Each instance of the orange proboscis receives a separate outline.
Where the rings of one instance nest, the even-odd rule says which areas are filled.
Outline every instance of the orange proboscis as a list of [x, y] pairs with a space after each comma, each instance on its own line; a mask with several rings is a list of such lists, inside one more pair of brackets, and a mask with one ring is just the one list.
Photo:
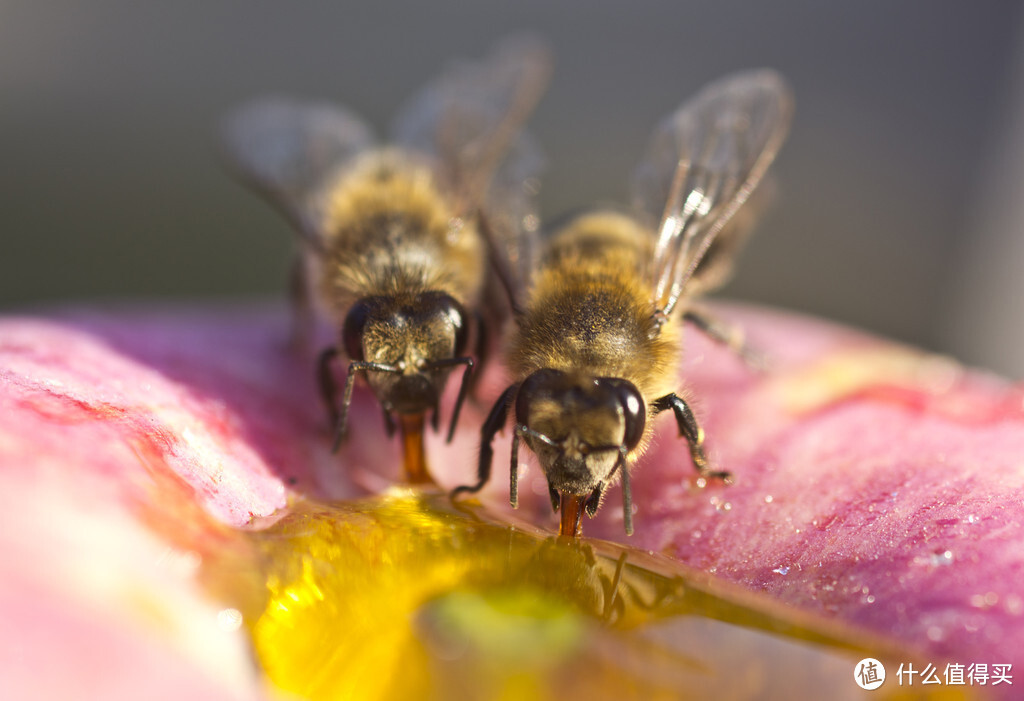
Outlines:
[[559, 536], [578, 537], [582, 537], [582, 514], [584, 506], [584, 496], [562, 494], [561, 499]]
[[411, 484], [418, 484], [435, 485], [436, 483], [431, 476], [427, 462], [424, 445], [424, 436], [425, 412], [416, 414], [404, 414], [399, 416], [403, 447], [404, 465], [406, 481]]

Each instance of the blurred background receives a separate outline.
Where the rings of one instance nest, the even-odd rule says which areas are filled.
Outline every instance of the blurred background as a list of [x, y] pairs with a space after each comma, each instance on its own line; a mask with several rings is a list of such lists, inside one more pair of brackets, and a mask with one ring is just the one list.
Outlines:
[[554, 81], [531, 126], [550, 158], [541, 202], [548, 217], [596, 202], [624, 202], [627, 179], [654, 124], [705, 83], [737, 68], [772, 66], [789, 76], [798, 104], [791, 135], [774, 168], [779, 195], [741, 259], [736, 278], [721, 295], [809, 312], [946, 353], [1015, 377], [1024, 376], [1024, 286], [1019, 271], [1024, 263], [1024, 5], [996, 0], [829, 3], [795, 0], [776, 2], [619, 2], [557, 3], [521, 0], [514, 5], [436, 0], [429, 3], [263, 3], [247, 1], [140, 3], [123, 0], [0, 0], [0, 309], [17, 310], [58, 302], [134, 298], [188, 300], [283, 295], [292, 238], [276, 214], [225, 176], [215, 157], [215, 124], [228, 107], [265, 91], [328, 98], [347, 104], [383, 131], [403, 99], [455, 57], [479, 57], [504, 34], [533, 29], [549, 40], [558, 57]]

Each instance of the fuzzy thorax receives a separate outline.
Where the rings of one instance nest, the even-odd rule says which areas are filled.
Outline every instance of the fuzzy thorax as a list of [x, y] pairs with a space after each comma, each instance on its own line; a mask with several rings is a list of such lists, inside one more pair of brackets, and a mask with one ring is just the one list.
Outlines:
[[680, 342], [676, 319], [661, 325], [656, 317], [647, 268], [654, 235], [628, 217], [616, 213], [604, 212], [580, 217], [551, 239], [535, 279], [530, 298], [510, 346], [509, 363], [519, 380], [539, 369], [547, 368], [597, 377], [619, 377], [632, 382], [645, 397], [657, 397], [674, 390]]
[[419, 293], [430, 290], [446, 292], [462, 303], [470, 303], [477, 298], [483, 280], [484, 250], [474, 222], [457, 209], [454, 197], [438, 180], [429, 164], [394, 149], [385, 149], [365, 154], [340, 176], [326, 198], [326, 253], [321, 284], [326, 297], [339, 309], [347, 308], [357, 298], [378, 295], [390, 296]]

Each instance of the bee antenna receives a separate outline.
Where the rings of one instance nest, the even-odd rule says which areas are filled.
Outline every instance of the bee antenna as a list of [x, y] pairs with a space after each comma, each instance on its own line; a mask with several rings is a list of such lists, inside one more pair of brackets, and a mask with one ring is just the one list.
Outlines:
[[625, 533], [630, 537], [633, 533], [632, 510], [632, 501], [629, 471], [626, 465], [626, 449], [624, 445], [620, 449], [619, 458], [616, 464], [616, 468], [621, 467], [622, 477], [623, 514]]
[[518, 455], [520, 439], [520, 425], [516, 425], [512, 438], [510, 465], [510, 504], [514, 509], [518, 507]]
[[524, 425], [517, 425], [516, 429], [519, 435], [524, 435], [535, 439], [551, 447], [558, 447], [560, 443], [549, 437]]
[[[474, 369], [474, 359], [466, 357], [449, 358], [431, 362], [426, 367], [430, 369], [435, 369], [459, 365], [464, 365], [465, 369], [463, 374], [446, 441], [448, 444], [452, 441], [461, 409], [469, 389], [472, 370]], [[433, 424], [436, 433], [437, 429], [438, 414], [435, 406]]]
[[380, 363], [361, 361], [353, 361], [349, 366], [345, 386], [341, 411], [340, 411], [335, 429], [335, 437], [332, 449], [332, 454], [337, 452], [347, 433], [348, 416], [357, 372], [377, 371], [395, 373], [400, 372], [397, 367]]

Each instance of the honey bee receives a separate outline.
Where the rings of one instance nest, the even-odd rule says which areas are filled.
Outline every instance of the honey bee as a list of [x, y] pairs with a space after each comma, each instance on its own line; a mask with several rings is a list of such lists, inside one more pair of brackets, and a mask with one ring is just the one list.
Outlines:
[[704, 435], [688, 402], [675, 392], [682, 323], [687, 320], [716, 340], [742, 350], [740, 337], [692, 304], [693, 298], [727, 278], [733, 256], [749, 228], [746, 214], [733, 218], [763, 177], [787, 133], [793, 104], [785, 81], [773, 71], [761, 70], [733, 75], [707, 86], [658, 126], [632, 180], [637, 215], [605, 210], [579, 215], [545, 241], [532, 272], [519, 270], [517, 323], [508, 348], [508, 364], [515, 380], [496, 401], [483, 427], [477, 484], [457, 488], [452, 494], [478, 491], [489, 479], [493, 454], [492, 441], [513, 407], [515, 420], [511, 454], [510, 502], [517, 506], [518, 452], [520, 439], [535, 453], [547, 479], [552, 506], [560, 515], [560, 535], [582, 536], [582, 513], [594, 516], [608, 488], [622, 480], [625, 533], [633, 534], [630, 471], [651, 441], [653, 416], [671, 409], [702, 484], [708, 479], [733, 480], [730, 472], [711, 469], [703, 448]]
[[[480, 314], [489, 254], [478, 223], [483, 210], [489, 211], [491, 226], [518, 226], [530, 219], [530, 188], [541, 160], [522, 127], [546, 86], [550, 61], [546, 50], [537, 40], [521, 37], [502, 43], [482, 62], [456, 64], [417, 94], [397, 119], [393, 146], [376, 146], [369, 128], [344, 107], [268, 97], [244, 105], [225, 119], [224, 138], [227, 161], [242, 180], [278, 207], [300, 236], [300, 253], [292, 268], [291, 298], [295, 314], [294, 343], [307, 346], [315, 309], [327, 314], [340, 329], [339, 344], [320, 353], [316, 375], [335, 435], [335, 451], [346, 434], [355, 379], [362, 375], [382, 407], [389, 436], [395, 432], [395, 416], [403, 436], [405, 474], [410, 483], [432, 483], [422, 443], [427, 413], [438, 430], [438, 403], [450, 372], [462, 365], [462, 378], [448, 433], [450, 441], [485, 337]], [[333, 365], [340, 356], [349, 362], [340, 407]]]

